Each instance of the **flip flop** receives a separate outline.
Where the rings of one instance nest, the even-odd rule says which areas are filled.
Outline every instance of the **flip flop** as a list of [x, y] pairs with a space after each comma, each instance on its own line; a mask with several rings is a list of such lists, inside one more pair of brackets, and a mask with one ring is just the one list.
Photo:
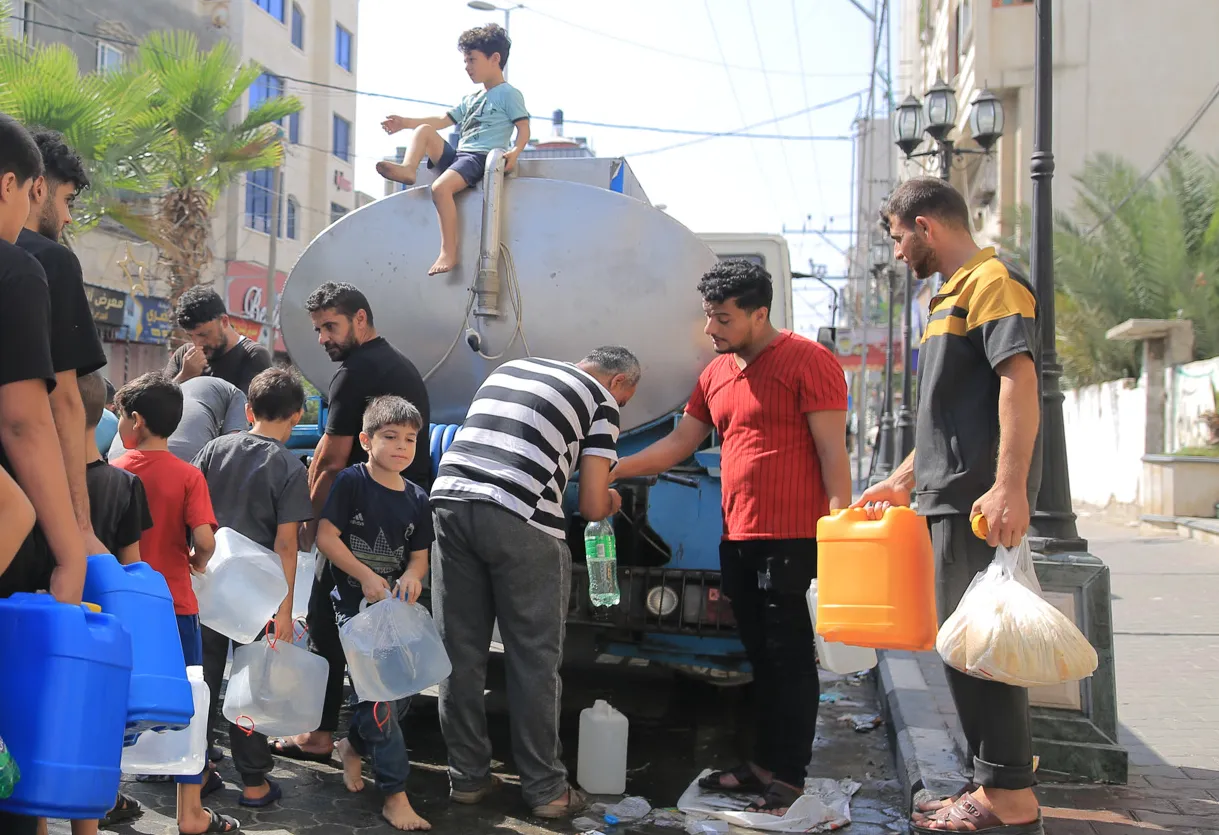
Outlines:
[[[954, 835], [958, 833], [1002, 835], [1044, 835], [1043, 821], [1040, 811], [1035, 821], [1018, 824], [1005, 824], [990, 810], [977, 803], [970, 794], [965, 794], [954, 803], [931, 816], [910, 823], [910, 831], [926, 835]], [[936, 823], [947, 825], [938, 827], [930, 825]]]
[[745, 810], [746, 812], [768, 814], [780, 817], [802, 796], [803, 791], [776, 781], [767, 786], [761, 801], [751, 804]]
[[99, 828], [106, 828], [139, 818], [144, 814], [144, 809], [138, 801], [120, 792], [117, 796], [115, 806], [98, 822]]
[[265, 781], [269, 788], [268, 794], [260, 798], [254, 799], [247, 798], [243, 792], [238, 801], [241, 806], [249, 808], [264, 808], [273, 804], [282, 799], [283, 793], [281, 786], [276, 782], [267, 777]]
[[926, 818], [945, 808], [954, 805], [963, 795], [973, 793], [979, 787], [971, 782], [966, 784], [954, 794], [915, 804], [912, 819]]
[[[755, 794], [761, 792], [766, 788], [753, 770], [748, 764], [743, 763], [730, 770], [714, 771], [698, 781], [698, 786], [703, 789], [722, 792]], [[731, 776], [737, 781], [737, 785], [732, 787], [723, 786], [722, 779], [726, 776]]]
[[273, 754], [279, 756], [295, 760], [325, 764], [333, 764], [333, 752], [324, 754], [305, 750], [294, 743], [288, 743], [281, 739], [277, 739], [272, 742], [270, 746]]
[[208, 768], [207, 777], [202, 786], [200, 796], [205, 797], [213, 793], [222, 789], [224, 785], [222, 777], [218, 771]]
[[201, 833], [185, 833], [179, 828], [179, 835], [209, 835], [212, 833], [228, 833], [235, 832], [240, 830], [240, 822], [236, 819], [230, 816], [220, 814], [212, 810], [206, 808], [203, 810], [209, 814], [209, 826]]

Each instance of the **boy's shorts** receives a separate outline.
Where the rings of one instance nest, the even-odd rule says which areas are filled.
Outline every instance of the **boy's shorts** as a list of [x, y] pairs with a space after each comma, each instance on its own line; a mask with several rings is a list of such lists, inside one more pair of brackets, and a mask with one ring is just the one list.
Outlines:
[[[201, 631], [198, 615], [177, 615], [176, 618], [186, 666], [201, 666], [203, 662]], [[203, 773], [195, 775], [184, 775], [175, 777], [175, 782], [180, 784], [197, 785], [203, 783]]]
[[488, 154], [479, 152], [456, 151], [446, 140], [444, 144], [444, 149], [438, 162], [428, 161], [428, 168], [438, 170], [438, 175], [448, 170], [452, 170], [458, 173], [466, 183], [467, 187], [475, 187], [480, 183], [484, 176]]

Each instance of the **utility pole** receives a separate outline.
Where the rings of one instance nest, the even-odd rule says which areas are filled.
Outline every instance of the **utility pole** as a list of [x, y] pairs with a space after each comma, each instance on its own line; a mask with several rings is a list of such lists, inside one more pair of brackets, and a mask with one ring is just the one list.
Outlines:
[[266, 334], [266, 346], [273, 354], [275, 343], [275, 312], [277, 297], [276, 276], [277, 242], [281, 220], [282, 162], [272, 171], [271, 206], [268, 258], [268, 269], [264, 294]]

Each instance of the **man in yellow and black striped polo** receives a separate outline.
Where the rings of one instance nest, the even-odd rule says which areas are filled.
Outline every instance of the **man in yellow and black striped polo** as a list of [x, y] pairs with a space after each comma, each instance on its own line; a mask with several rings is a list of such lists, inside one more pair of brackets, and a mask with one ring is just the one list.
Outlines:
[[[1038, 341], [1038, 306], [1028, 279], [997, 257], [994, 248], [980, 248], [974, 243], [967, 202], [950, 184], [931, 177], [905, 181], [890, 196], [881, 211], [881, 222], [895, 243], [895, 255], [924, 280], [937, 273], [947, 277], [932, 300], [918, 363], [919, 393], [914, 452], [889, 478], [866, 491], [856, 502], [878, 516], [890, 504], [907, 505], [916, 494], [919, 513], [928, 519], [936, 559], [938, 611], [941, 623], [953, 612], [976, 573], [988, 567], [997, 545], [1014, 546], [1026, 534], [1040, 481]], [[910, 825], [918, 833], [987, 832], [996, 835], [1042, 835], [1039, 806], [1033, 791], [1033, 762], [1027, 690], [968, 676], [948, 667], [948, 680], [973, 761], [973, 780], [956, 795], [920, 804]], [[986, 517], [989, 529], [987, 541], [974, 537], [969, 520], [978, 515]]]

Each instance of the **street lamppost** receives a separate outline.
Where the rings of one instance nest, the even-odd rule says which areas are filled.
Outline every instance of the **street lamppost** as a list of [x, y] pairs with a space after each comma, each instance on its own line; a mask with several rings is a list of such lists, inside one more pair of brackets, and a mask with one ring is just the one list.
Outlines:
[[[925, 102], [920, 102], [911, 92], [897, 108], [893, 120], [895, 142], [908, 159], [936, 156], [939, 162], [938, 177], [949, 181], [954, 156], [989, 154], [1003, 133], [1004, 115], [1002, 102], [992, 93], [984, 88], [973, 100], [969, 120], [972, 137], [981, 149], [958, 149], [948, 135], [955, 128], [958, 108], [954, 89], [938, 75], [935, 84], [928, 90]], [[912, 367], [913, 363], [912, 305], [913, 291], [912, 271], [907, 264], [905, 276], [902, 383], [902, 401], [896, 424], [900, 457], [903, 461], [914, 449], [914, 421], [911, 406], [913, 399]], [[932, 140], [934, 148], [915, 154], [915, 149], [923, 142], [924, 134]]]
[[894, 348], [894, 326], [895, 284], [893, 271], [890, 265], [891, 248], [884, 238], [877, 237], [871, 247], [871, 257], [874, 274], [878, 280], [883, 276], [887, 284], [887, 335], [883, 401], [877, 439], [877, 463], [870, 482], [874, 484], [890, 476], [896, 464], [894, 457], [894, 423], [892, 408]]
[[510, 15], [512, 11], [519, 9], [525, 8], [523, 4], [519, 4], [509, 7], [501, 7], [485, 0], [470, 0], [467, 4], [469, 8], [481, 11], [500, 11], [504, 13], [505, 21], [504, 29], [506, 33], [510, 34]]

